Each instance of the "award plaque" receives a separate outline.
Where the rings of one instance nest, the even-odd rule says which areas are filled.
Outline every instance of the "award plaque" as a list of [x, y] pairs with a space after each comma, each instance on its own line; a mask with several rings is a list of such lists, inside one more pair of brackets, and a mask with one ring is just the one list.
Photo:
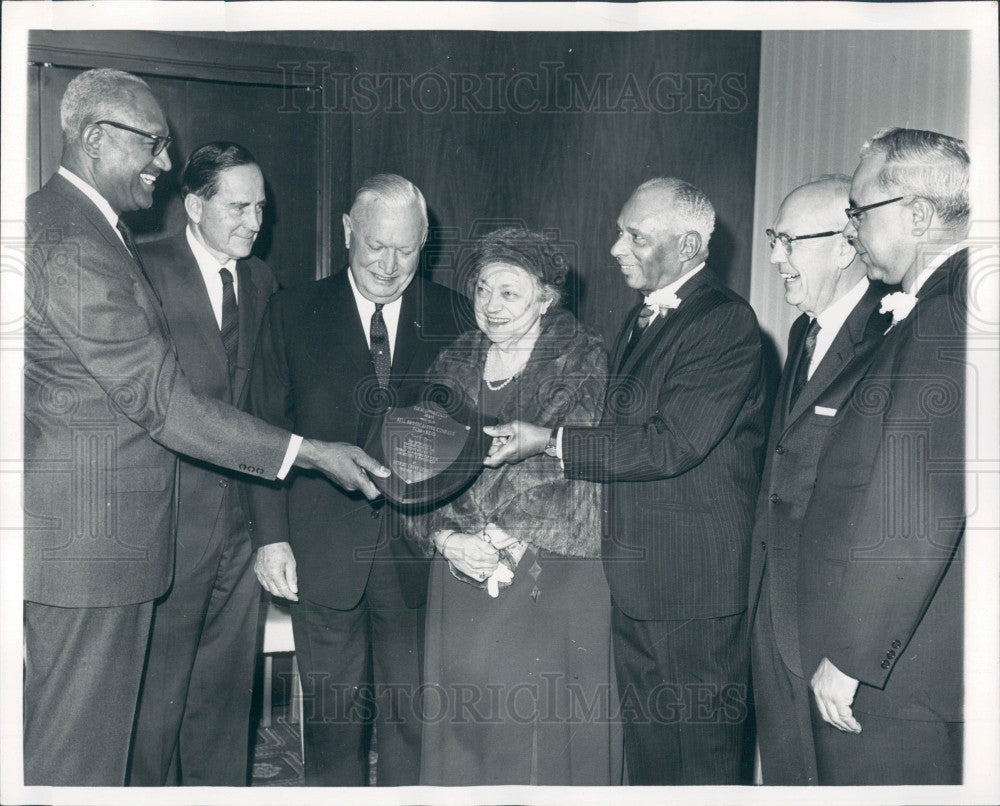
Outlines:
[[468, 414], [452, 417], [438, 403], [427, 401], [414, 406], [391, 408], [382, 419], [380, 433], [381, 460], [393, 473], [388, 478], [370, 477], [386, 497], [399, 504], [429, 504], [447, 498], [470, 483], [482, 469], [482, 462], [492, 441], [482, 430], [484, 424], [480, 417]]

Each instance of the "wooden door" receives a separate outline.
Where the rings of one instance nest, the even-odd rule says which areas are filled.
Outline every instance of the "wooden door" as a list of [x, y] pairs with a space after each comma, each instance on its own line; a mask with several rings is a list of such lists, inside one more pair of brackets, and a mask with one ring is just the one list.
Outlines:
[[[268, 262], [285, 287], [325, 276], [347, 261], [338, 217], [350, 204], [351, 129], [349, 116], [322, 112], [323, 103], [308, 103], [308, 97], [323, 97], [325, 75], [348, 70], [350, 53], [278, 46], [253, 46], [227, 41], [223, 32], [212, 37], [132, 32], [69, 32], [35, 31], [29, 41], [28, 189], [33, 192], [57, 170], [61, 149], [59, 102], [69, 81], [82, 70], [108, 66], [132, 72], [146, 80], [165, 111], [174, 141], [168, 153], [175, 167], [158, 182], [153, 208], [125, 215], [140, 241], [178, 232], [186, 222], [179, 192], [179, 178], [186, 156], [197, 146], [212, 140], [232, 140], [250, 149], [261, 165], [267, 186], [268, 208], [254, 254]], [[330, 64], [330, 69], [291, 70], [289, 65]]]

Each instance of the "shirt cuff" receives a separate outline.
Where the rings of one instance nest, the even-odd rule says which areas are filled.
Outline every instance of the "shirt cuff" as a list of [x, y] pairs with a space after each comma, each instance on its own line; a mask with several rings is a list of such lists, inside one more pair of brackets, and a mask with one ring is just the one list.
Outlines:
[[555, 450], [556, 458], [559, 458], [561, 469], [565, 471], [565, 465], [564, 465], [562, 448], [563, 446], [563, 427], [561, 426], [557, 428]]
[[282, 463], [276, 477], [279, 480], [283, 480], [286, 476], [294, 464], [303, 441], [303, 437], [298, 435], [292, 434]]

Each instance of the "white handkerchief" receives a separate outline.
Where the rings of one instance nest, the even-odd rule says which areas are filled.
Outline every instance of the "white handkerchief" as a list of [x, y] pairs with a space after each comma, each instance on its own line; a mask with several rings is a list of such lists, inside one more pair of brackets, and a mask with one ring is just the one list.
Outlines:
[[818, 415], [832, 417], [837, 415], [837, 409], [821, 406], [815, 406], [814, 413]]

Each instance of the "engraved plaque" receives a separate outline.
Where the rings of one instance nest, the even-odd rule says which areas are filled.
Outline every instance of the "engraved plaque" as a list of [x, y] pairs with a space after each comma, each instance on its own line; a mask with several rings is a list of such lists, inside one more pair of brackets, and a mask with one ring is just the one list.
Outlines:
[[477, 416], [452, 417], [438, 404], [428, 401], [414, 406], [389, 409], [382, 420], [380, 432], [381, 461], [393, 472], [387, 480], [372, 476], [372, 480], [387, 497], [400, 504], [431, 503], [448, 497], [470, 483], [482, 469], [482, 463], [491, 441], [482, 431], [483, 424]]

